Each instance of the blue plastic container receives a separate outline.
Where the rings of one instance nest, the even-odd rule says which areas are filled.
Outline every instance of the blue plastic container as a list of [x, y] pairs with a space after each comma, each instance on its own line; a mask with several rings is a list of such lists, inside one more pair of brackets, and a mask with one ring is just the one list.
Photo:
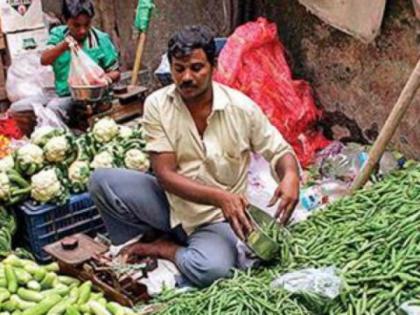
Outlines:
[[24, 244], [34, 255], [37, 260], [42, 263], [51, 261], [51, 257], [43, 250], [43, 247], [65, 237], [78, 233], [84, 233], [93, 236], [99, 232], [104, 234], [106, 230], [103, 222], [88, 192], [78, 195], [73, 195], [67, 204], [62, 206], [50, 205], [49, 204], [40, 206], [35, 204], [31, 201], [26, 202], [18, 207], [16, 212], [19, 220], [19, 227]]

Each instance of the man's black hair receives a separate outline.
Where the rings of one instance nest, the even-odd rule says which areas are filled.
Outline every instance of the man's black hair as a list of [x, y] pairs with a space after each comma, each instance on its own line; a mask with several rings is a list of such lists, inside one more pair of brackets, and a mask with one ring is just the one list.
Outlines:
[[88, 17], [93, 18], [95, 14], [94, 6], [91, 0], [64, 0], [63, 3], [63, 8], [62, 12], [65, 19], [66, 20], [73, 18], [75, 18], [82, 14], [86, 14]]
[[194, 49], [203, 49], [211, 65], [215, 65], [216, 49], [213, 32], [207, 27], [203, 26], [196, 25], [194, 26], [186, 26], [181, 30], [175, 33], [170, 39], [168, 43], [168, 57], [171, 64], [173, 57], [178, 58], [184, 57], [190, 55]]

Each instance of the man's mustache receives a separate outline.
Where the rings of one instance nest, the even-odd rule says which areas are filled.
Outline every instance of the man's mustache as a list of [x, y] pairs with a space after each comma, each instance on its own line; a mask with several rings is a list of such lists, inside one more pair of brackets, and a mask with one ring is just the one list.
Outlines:
[[191, 81], [188, 81], [181, 83], [180, 87], [181, 89], [188, 88], [196, 88], [196, 85]]

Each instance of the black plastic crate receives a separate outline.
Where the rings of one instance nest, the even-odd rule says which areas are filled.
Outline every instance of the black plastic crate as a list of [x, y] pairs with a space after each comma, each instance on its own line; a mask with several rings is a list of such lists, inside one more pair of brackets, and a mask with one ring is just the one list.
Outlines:
[[18, 216], [20, 226], [21, 236], [25, 246], [31, 251], [39, 262], [49, 262], [51, 258], [43, 249], [43, 247], [65, 237], [78, 233], [84, 233], [94, 237], [98, 233], [105, 233], [105, 226], [88, 192], [78, 195], [72, 195], [67, 204], [60, 206], [47, 204], [42, 206], [36, 205], [31, 201], [26, 202], [18, 207], [16, 212]]

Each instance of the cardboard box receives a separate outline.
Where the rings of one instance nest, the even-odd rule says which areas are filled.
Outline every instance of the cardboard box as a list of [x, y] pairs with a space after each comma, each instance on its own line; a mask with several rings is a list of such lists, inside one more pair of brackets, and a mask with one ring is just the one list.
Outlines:
[[7, 42], [10, 58], [12, 62], [21, 55], [28, 53], [40, 53], [46, 49], [49, 35], [48, 31], [45, 27], [41, 29], [17, 33], [9, 34], [6, 35]]
[[45, 26], [44, 22], [43, 17], [42, 5], [41, 0], [0, 0], [0, 6], [1, 26], [4, 33], [9, 33], [18, 31], [31, 30], [38, 29]]

